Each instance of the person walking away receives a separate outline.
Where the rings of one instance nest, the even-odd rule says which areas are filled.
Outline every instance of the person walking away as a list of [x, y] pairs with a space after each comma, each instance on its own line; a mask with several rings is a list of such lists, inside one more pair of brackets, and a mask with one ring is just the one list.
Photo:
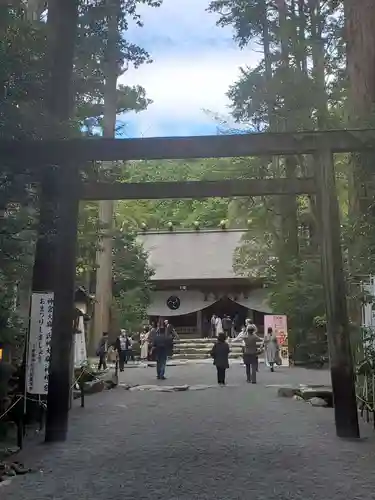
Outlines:
[[127, 351], [128, 346], [127, 339], [126, 331], [123, 329], [121, 329], [119, 337], [116, 340], [115, 345], [115, 349], [116, 349], [118, 353], [119, 365], [120, 372], [124, 372], [124, 365], [126, 361]]
[[220, 333], [217, 340], [210, 353], [217, 371], [217, 381], [220, 386], [224, 386], [226, 383], [226, 371], [229, 367], [229, 357], [230, 349], [228, 344], [226, 341], [224, 333]]
[[168, 355], [169, 350], [170, 352], [170, 340], [168, 336], [169, 334], [168, 330], [165, 326], [163, 321], [158, 328], [154, 329], [151, 333], [152, 350], [153, 356], [156, 361], [156, 365], [157, 377], [158, 380], [166, 380], [165, 373], [166, 366]]
[[108, 333], [104, 332], [101, 339], [100, 339], [97, 350], [97, 356], [99, 357], [98, 370], [99, 372], [103, 367], [103, 371], [107, 369], [107, 365], [108, 343]]
[[149, 340], [148, 342], [149, 336], [149, 331], [150, 331], [149, 327], [145, 326], [142, 333], [140, 334], [141, 352], [140, 356], [142, 361], [147, 361], [149, 352]]
[[271, 327], [269, 327], [264, 337], [265, 355], [265, 361], [269, 366], [271, 372], [274, 372], [274, 367], [277, 362], [279, 349], [278, 343], [276, 335]]
[[[256, 336], [258, 332], [258, 329], [251, 318], [249, 318], [245, 320], [245, 324], [246, 334], [248, 334], [248, 331], [251, 330]], [[259, 369], [259, 361], [257, 356], [256, 361], [256, 370], [258, 373]], [[257, 339], [263, 343], [263, 340], [259, 337]]]
[[247, 336], [243, 339], [243, 361], [245, 365], [246, 369], [246, 375], [248, 383], [256, 384], [256, 374], [258, 370], [258, 349], [257, 345], [258, 341], [261, 341], [260, 337], [257, 336], [253, 328], [249, 327], [247, 332]]
[[232, 320], [228, 315], [224, 315], [222, 322], [223, 331], [226, 336], [226, 338], [232, 338], [232, 329], [233, 325]]

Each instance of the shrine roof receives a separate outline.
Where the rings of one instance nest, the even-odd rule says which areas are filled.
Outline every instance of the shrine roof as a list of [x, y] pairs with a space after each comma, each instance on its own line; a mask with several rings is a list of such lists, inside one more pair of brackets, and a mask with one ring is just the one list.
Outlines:
[[149, 265], [154, 269], [153, 281], [178, 281], [182, 284], [189, 280], [200, 280], [227, 279], [240, 278], [234, 273], [233, 265], [236, 249], [240, 246], [242, 237], [247, 233], [243, 230], [221, 230], [207, 230], [143, 232], [138, 235], [138, 240], [148, 254]]

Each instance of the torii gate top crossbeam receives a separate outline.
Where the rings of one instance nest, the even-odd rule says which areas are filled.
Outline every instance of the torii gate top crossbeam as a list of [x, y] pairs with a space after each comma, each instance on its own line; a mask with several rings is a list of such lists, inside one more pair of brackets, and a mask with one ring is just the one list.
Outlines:
[[321, 132], [271, 133], [252, 133], [248, 134], [187, 137], [124, 139], [85, 138], [61, 140], [45, 140], [28, 142], [8, 141], [0, 141], [0, 157], [2, 161], [10, 160], [13, 164], [27, 162], [30, 166], [30, 160], [34, 165], [57, 164], [65, 164], [71, 162], [133, 160], [172, 159], [212, 158], [229, 157], [275, 155], [312, 154], [320, 150], [328, 150], [334, 153], [373, 150], [375, 146], [375, 129], [365, 129], [363, 130], [334, 130]]

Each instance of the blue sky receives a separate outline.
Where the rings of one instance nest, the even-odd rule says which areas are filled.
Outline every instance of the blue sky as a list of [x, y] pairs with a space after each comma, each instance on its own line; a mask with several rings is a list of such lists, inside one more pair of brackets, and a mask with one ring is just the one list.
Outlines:
[[164, 0], [161, 8], [140, 7], [139, 12], [144, 20], [144, 28], [131, 25], [127, 33], [128, 40], [145, 48], [151, 55], [154, 62], [143, 66], [135, 70], [131, 68], [120, 78], [120, 83], [131, 85], [139, 84], [145, 87], [148, 95], [154, 102], [146, 111], [137, 114], [132, 113], [119, 117], [122, 122], [126, 122], [124, 136], [131, 137], [198, 135], [216, 134], [217, 125], [212, 117], [202, 111], [206, 109], [224, 116], [229, 116], [228, 106], [229, 102], [224, 94], [239, 75], [239, 67], [246, 65], [253, 66], [258, 60], [258, 53], [250, 48], [240, 51], [233, 41], [231, 28], [227, 29], [216, 27], [216, 15], [205, 12], [210, 0]]

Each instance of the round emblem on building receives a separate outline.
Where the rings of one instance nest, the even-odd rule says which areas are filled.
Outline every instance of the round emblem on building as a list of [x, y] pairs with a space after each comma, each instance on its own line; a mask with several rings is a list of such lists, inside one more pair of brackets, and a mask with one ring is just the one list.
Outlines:
[[167, 299], [166, 303], [169, 309], [173, 310], [177, 310], [180, 306], [180, 301], [179, 297], [175, 296], [171, 296]]

